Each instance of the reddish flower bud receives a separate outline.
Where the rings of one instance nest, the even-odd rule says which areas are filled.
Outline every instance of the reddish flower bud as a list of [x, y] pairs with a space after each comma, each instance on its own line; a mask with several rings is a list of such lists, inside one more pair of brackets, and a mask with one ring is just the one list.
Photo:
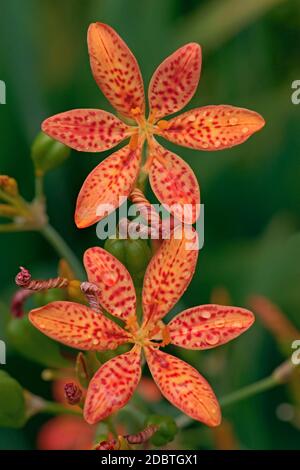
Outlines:
[[78, 404], [81, 400], [82, 396], [82, 390], [73, 382], [68, 382], [64, 387], [65, 396], [67, 400], [70, 405], [74, 405]]
[[27, 289], [19, 289], [15, 294], [12, 299], [11, 304], [11, 313], [15, 318], [19, 318], [23, 317], [24, 313], [24, 306], [25, 302], [29, 296], [30, 297], [33, 293], [33, 292]]
[[17, 275], [15, 279], [16, 284], [20, 287], [27, 287], [31, 279], [31, 275], [29, 271], [25, 268], [21, 266], [20, 268], [20, 272]]

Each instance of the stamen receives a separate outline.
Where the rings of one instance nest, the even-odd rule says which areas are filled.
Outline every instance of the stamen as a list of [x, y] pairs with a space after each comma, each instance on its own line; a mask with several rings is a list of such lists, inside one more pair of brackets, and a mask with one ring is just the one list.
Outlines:
[[130, 139], [129, 146], [130, 150], [134, 151], [135, 150], [137, 149], [139, 140], [139, 135], [140, 134], [136, 133], [132, 135]]
[[165, 130], [169, 129], [171, 125], [168, 121], [164, 120], [160, 120], [157, 124], [157, 125], [161, 130]]

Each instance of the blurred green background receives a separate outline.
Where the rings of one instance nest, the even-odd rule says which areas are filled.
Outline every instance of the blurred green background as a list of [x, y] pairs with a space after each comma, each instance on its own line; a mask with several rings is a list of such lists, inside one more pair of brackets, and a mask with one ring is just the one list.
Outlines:
[[[29, 157], [30, 145], [44, 118], [72, 108], [89, 107], [111, 109], [92, 78], [87, 53], [86, 34], [89, 23], [96, 21], [106, 22], [116, 29], [136, 55], [147, 85], [156, 66], [169, 54], [185, 42], [196, 41], [203, 46], [203, 64], [200, 85], [189, 107], [210, 104], [230, 104], [255, 110], [264, 116], [267, 126], [242, 146], [221, 152], [199, 152], [165, 144], [188, 162], [195, 172], [201, 187], [202, 201], [205, 205], [205, 245], [199, 256], [198, 269], [189, 289], [175, 310], [211, 301], [212, 295], [225, 289], [234, 305], [249, 306], [249, 296], [262, 293], [279, 306], [300, 331], [300, 190], [300, 140], [299, 135], [300, 107], [291, 103], [291, 83], [300, 78], [299, 46], [300, 42], [300, 0], [142, 0], [11, 0], [0, 3], [0, 79], [7, 83], [7, 104], [0, 107], [0, 174], [9, 174], [18, 180], [22, 193], [28, 199], [33, 197], [33, 168]], [[177, 352], [204, 373], [219, 397], [267, 375], [284, 359], [274, 339], [258, 319], [251, 330], [233, 343], [214, 352]], [[254, 449], [299, 449], [300, 419], [296, 423], [284, 422], [278, 415], [278, 405], [291, 401], [288, 387], [282, 387], [224, 409], [224, 417], [230, 422], [239, 448]], [[76, 197], [86, 175], [105, 155], [91, 155], [72, 152], [71, 158], [60, 168], [47, 175], [46, 184], [50, 220], [80, 257], [87, 247], [99, 244], [94, 227], [81, 231], [74, 228], [73, 215]], [[37, 233], [0, 234], [0, 339], [5, 339], [5, 321], [8, 302], [15, 289], [13, 280], [19, 265], [28, 266], [35, 275], [55, 275], [58, 256]], [[7, 365], [0, 367], [9, 372], [25, 387], [36, 393], [49, 395], [50, 386], [40, 380], [41, 367], [23, 358], [8, 345]], [[33, 418], [22, 430], [0, 429], [0, 449], [34, 449], [39, 428], [46, 417]], [[177, 445], [183, 448], [215, 448], [216, 444], [212, 433], [196, 422], [179, 434]], [[171, 407], [166, 407], [167, 413], [178, 413]]]

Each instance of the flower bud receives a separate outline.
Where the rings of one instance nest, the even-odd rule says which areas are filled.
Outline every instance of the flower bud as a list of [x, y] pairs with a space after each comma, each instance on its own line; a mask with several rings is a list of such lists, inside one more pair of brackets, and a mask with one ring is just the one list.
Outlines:
[[18, 185], [15, 179], [10, 177], [6, 175], [0, 175], [0, 190], [1, 190], [8, 195], [14, 197], [18, 196], [19, 192], [18, 191]]
[[82, 396], [82, 390], [73, 382], [68, 382], [64, 387], [64, 391], [67, 402], [71, 405], [76, 405], [80, 403]]
[[59, 166], [69, 157], [71, 152], [70, 148], [61, 143], [57, 141], [52, 139], [42, 132], [40, 132], [37, 136], [32, 145], [31, 150], [31, 157], [34, 163], [36, 172], [38, 175], [42, 175], [51, 170]]
[[105, 249], [113, 255], [123, 263], [133, 277], [135, 276], [142, 277], [144, 274], [148, 264], [151, 258], [151, 251], [148, 245], [146, 240], [140, 239], [108, 239], [105, 244]]
[[158, 426], [158, 429], [152, 437], [151, 439], [151, 443], [156, 446], [162, 446], [172, 441], [176, 435], [178, 430], [174, 419], [169, 416], [151, 415], [147, 420], [147, 426], [154, 425]]

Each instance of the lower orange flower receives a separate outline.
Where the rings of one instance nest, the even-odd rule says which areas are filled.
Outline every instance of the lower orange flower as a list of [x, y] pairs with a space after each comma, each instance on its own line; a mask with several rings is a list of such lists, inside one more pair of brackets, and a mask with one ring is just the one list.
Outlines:
[[152, 259], [146, 271], [142, 295], [143, 321], [139, 324], [136, 314], [136, 296], [133, 282], [126, 268], [114, 257], [103, 249], [97, 247], [87, 250], [84, 256], [84, 262], [89, 281], [97, 286], [97, 299], [100, 305], [112, 315], [124, 321], [124, 329], [100, 312], [86, 306], [71, 302], [54, 302], [30, 312], [29, 317], [34, 326], [50, 337], [76, 349], [97, 351], [117, 348], [121, 344], [130, 343], [134, 345], [130, 351], [115, 357], [102, 365], [91, 380], [88, 389], [84, 407], [84, 417], [88, 423], [93, 424], [104, 419], [124, 406], [131, 398], [141, 378], [141, 354], [143, 350], [151, 372], [161, 392], [172, 404], [191, 417], [210, 426], [218, 426], [221, 420], [220, 407], [213, 391], [203, 376], [195, 369], [183, 361], [159, 349], [170, 343], [184, 348], [196, 350], [208, 349], [228, 342], [247, 330], [253, 323], [254, 317], [251, 312], [242, 308], [216, 305], [204, 305], [188, 309], [179, 314], [166, 326], [161, 320], [172, 309], [190, 283], [196, 266], [198, 251], [187, 250], [188, 243], [195, 245], [198, 236], [192, 227], [186, 227], [182, 234], [177, 233], [183, 228], [177, 227], [172, 234], [171, 239], [164, 241], [160, 249]]

